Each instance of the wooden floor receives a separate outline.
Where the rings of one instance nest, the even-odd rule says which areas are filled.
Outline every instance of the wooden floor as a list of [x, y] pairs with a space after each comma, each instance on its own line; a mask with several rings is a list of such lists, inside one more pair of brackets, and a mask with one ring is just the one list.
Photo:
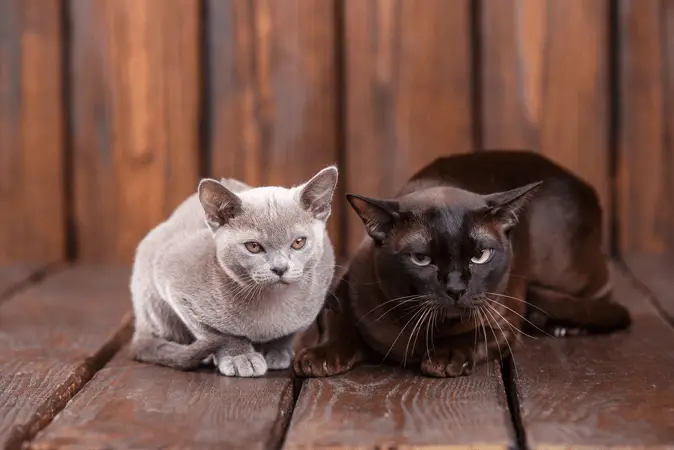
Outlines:
[[28, 267], [0, 269], [0, 446], [4, 448], [79, 449], [195, 448], [270, 449], [351, 448], [391, 449], [396, 448], [531, 449], [594, 448], [674, 448], [674, 264], [659, 258], [635, 255], [615, 264], [616, 295], [633, 313], [635, 324], [630, 331], [605, 337], [525, 339], [502, 367], [494, 363], [480, 367], [472, 376], [458, 379], [433, 379], [393, 367], [363, 367], [345, 375], [327, 379], [295, 380], [284, 371], [259, 379], [230, 379], [208, 371], [187, 373], [131, 362], [125, 349], [131, 333], [128, 269], [104, 267]]

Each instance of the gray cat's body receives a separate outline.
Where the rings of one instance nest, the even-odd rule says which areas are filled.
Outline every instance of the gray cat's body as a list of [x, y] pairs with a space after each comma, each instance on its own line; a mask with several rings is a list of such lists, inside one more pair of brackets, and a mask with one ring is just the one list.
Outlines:
[[233, 376], [260, 376], [270, 369], [288, 368], [292, 360], [291, 342], [294, 334], [309, 327], [323, 306], [326, 293], [334, 273], [334, 254], [325, 226], [337, 178], [337, 170], [330, 166], [303, 185], [295, 188], [267, 187], [253, 188], [234, 180], [203, 180], [197, 193], [183, 202], [167, 220], [148, 233], [137, 248], [131, 283], [131, 290], [135, 316], [135, 331], [131, 352], [135, 359], [181, 369], [191, 369], [211, 359], [223, 374]]

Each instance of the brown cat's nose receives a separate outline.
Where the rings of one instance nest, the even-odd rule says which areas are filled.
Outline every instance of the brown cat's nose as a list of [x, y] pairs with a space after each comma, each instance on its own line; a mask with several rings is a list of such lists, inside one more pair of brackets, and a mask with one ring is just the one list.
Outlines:
[[284, 275], [287, 271], [288, 270], [288, 266], [286, 264], [285, 266], [273, 267], [271, 269], [272, 272], [279, 276], [279, 277]]
[[458, 272], [452, 272], [448, 275], [445, 289], [447, 294], [451, 297], [457, 300], [464, 294], [467, 289], [467, 284], [463, 280], [463, 276]]

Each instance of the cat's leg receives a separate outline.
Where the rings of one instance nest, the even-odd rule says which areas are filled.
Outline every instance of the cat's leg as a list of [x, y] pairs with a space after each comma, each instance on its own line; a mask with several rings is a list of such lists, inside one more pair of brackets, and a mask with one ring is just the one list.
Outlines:
[[363, 341], [358, 330], [344, 313], [335, 311], [324, 311], [324, 331], [326, 335], [322, 342], [316, 346], [300, 350], [294, 360], [293, 367], [296, 374], [302, 377], [322, 377], [331, 376], [346, 372], [366, 359], [370, 353], [367, 346]]
[[252, 343], [248, 339], [235, 336], [225, 336], [224, 341], [218, 349], [211, 357], [213, 361], [220, 373], [226, 376], [251, 377], [263, 376], [268, 371], [268, 366], [264, 356], [255, 350]]
[[296, 335], [292, 334], [271, 341], [259, 344], [259, 348], [264, 356], [268, 369], [273, 370], [280, 370], [289, 368], [291, 366], [294, 355], [292, 346], [294, 337]]

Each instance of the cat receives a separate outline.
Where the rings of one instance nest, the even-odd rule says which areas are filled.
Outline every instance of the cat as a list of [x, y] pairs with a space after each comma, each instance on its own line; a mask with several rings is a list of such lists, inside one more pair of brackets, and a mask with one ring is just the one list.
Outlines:
[[415, 174], [394, 199], [376, 199], [349, 193], [347, 199], [364, 224], [367, 234], [335, 289], [329, 308], [321, 317], [327, 330], [322, 344], [301, 350], [293, 361], [296, 375], [310, 377], [329, 376], [345, 372], [363, 361], [388, 359], [402, 364], [415, 363], [427, 376], [452, 377], [468, 375], [478, 363], [507, 355], [526, 322], [554, 335], [608, 332], [628, 327], [632, 323], [627, 309], [612, 301], [609, 269], [602, 248], [602, 213], [596, 192], [590, 185], [546, 158], [533, 152], [515, 151], [491, 151], [440, 158]]
[[262, 376], [269, 370], [290, 368], [293, 356], [292, 342], [294, 335], [310, 326], [323, 306], [328, 288], [334, 274], [335, 257], [326, 226], [338, 177], [337, 167], [328, 166], [302, 185], [290, 188], [268, 186], [253, 188], [240, 181], [229, 179], [202, 179], [196, 192], [176, 208], [167, 220], [149, 232], [137, 247], [130, 285], [135, 321], [135, 330], [130, 349], [132, 359], [184, 370], [194, 369], [203, 364], [213, 363], [223, 375], [245, 377]]

